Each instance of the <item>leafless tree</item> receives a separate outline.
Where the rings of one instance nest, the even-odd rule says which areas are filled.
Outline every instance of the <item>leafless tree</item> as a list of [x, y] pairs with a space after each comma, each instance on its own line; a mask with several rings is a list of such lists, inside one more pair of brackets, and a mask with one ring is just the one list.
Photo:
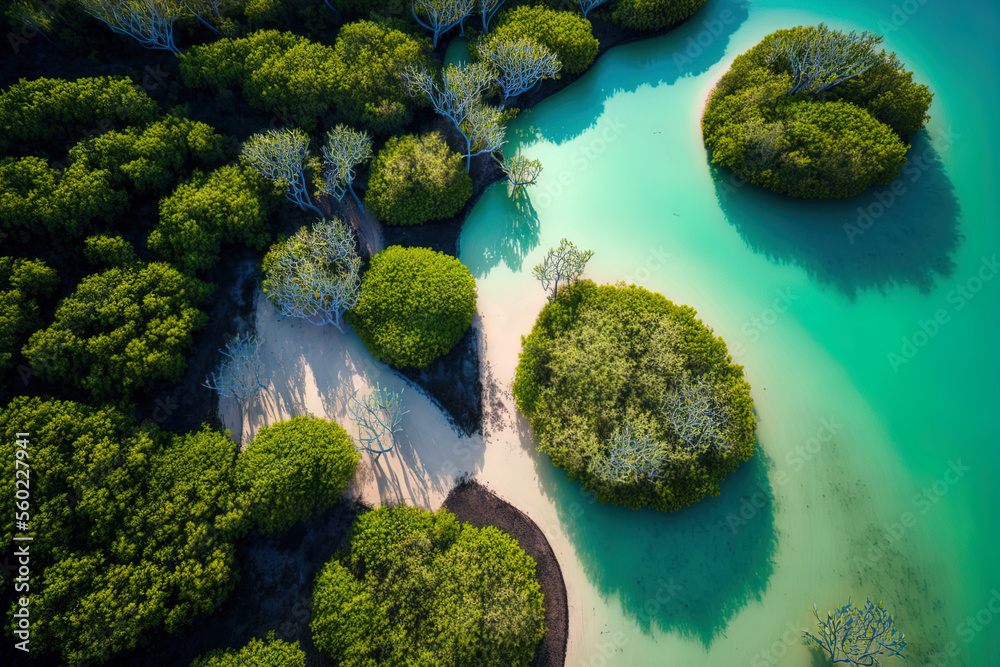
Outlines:
[[344, 125], [336, 125], [327, 135], [327, 141], [322, 150], [324, 158], [324, 191], [333, 195], [339, 202], [349, 191], [360, 209], [365, 210], [353, 189], [353, 182], [355, 178], [355, 168], [372, 158], [372, 137], [366, 132], [358, 131]]
[[726, 413], [717, 403], [710, 386], [702, 377], [694, 381], [687, 374], [677, 379], [664, 401], [662, 408], [681, 445], [693, 452], [702, 452], [712, 448], [727, 451], [733, 447], [733, 443], [727, 436], [728, 419]]
[[329, 222], [319, 221], [310, 229], [303, 228], [297, 234], [269, 252], [264, 261], [266, 276], [261, 288], [277, 310], [284, 315], [302, 318], [315, 325], [333, 324], [343, 334], [342, 318], [344, 313], [356, 304], [360, 291], [361, 260], [357, 252], [355, 236], [350, 228], [337, 218]]
[[516, 152], [514, 155], [503, 159], [495, 158], [503, 170], [508, 180], [508, 193], [515, 200], [523, 196], [526, 197], [526, 186], [535, 184], [542, 169], [540, 160], [532, 160]]
[[824, 23], [816, 27], [787, 32], [776, 38], [770, 54], [771, 61], [783, 55], [789, 59], [793, 72], [793, 85], [788, 95], [803, 92], [817, 93], [862, 74], [876, 65], [887, 65], [899, 70], [902, 66], [895, 54], [886, 54], [884, 49], [878, 49], [884, 40], [883, 36], [866, 31], [846, 33], [829, 29]]
[[260, 357], [259, 344], [255, 336], [247, 333], [230, 339], [224, 348], [219, 350], [224, 357], [216, 371], [212, 372], [202, 385], [217, 392], [221, 395], [231, 397], [237, 402], [240, 420], [240, 443], [243, 438], [243, 422], [246, 408], [252, 400], [266, 386], [262, 379], [262, 365]]
[[254, 135], [245, 141], [242, 147], [241, 154], [248, 163], [269, 179], [286, 187], [286, 197], [304, 209], [310, 208], [322, 217], [322, 211], [315, 206], [309, 196], [305, 174], [306, 163], [309, 158], [309, 136], [301, 130], [292, 128], [280, 129]]
[[532, 89], [541, 79], [557, 77], [562, 65], [555, 53], [528, 36], [510, 37], [496, 36], [486, 40], [484, 45], [480, 48], [480, 58], [495, 71], [495, 81], [503, 96], [503, 101]]
[[462, 26], [462, 33], [464, 36], [464, 19], [468, 17], [474, 9], [476, 0], [412, 0], [412, 14], [417, 23], [433, 33], [433, 44], [436, 48], [440, 36], [447, 32], [457, 25]]
[[614, 433], [608, 443], [606, 456], [595, 457], [591, 462], [590, 471], [599, 478], [611, 484], [631, 484], [643, 478], [654, 480], [662, 476], [660, 468], [665, 452], [665, 446], [645, 433], [639, 433], [633, 425], [627, 423]]
[[582, 274], [587, 263], [594, 253], [591, 251], [581, 251], [573, 244], [563, 237], [558, 248], [550, 249], [541, 263], [533, 267], [533, 275], [541, 282], [543, 287], [548, 292], [551, 287], [550, 299], [555, 299], [560, 283], [569, 283], [575, 280]]
[[369, 394], [359, 399], [356, 391], [349, 404], [349, 412], [359, 427], [360, 448], [375, 456], [376, 464], [383, 453], [390, 452], [395, 446], [395, 433], [401, 430], [402, 416], [410, 411], [404, 409], [401, 400], [403, 390], [395, 391], [381, 387], [377, 382], [375, 389]]
[[132, 37], [147, 49], [170, 51], [174, 53], [181, 53], [174, 42], [173, 23], [185, 13], [184, 6], [174, 0], [79, 0], [81, 8], [86, 12], [104, 23], [114, 32]]

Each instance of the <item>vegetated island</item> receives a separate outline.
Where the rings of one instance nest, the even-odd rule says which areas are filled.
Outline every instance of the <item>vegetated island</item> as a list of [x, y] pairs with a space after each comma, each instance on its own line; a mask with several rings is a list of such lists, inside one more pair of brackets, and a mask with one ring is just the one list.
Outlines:
[[755, 419], [749, 384], [744, 380], [742, 367], [732, 362], [724, 342], [699, 320], [690, 306], [677, 306], [658, 293], [623, 284], [598, 286], [587, 279], [560, 288], [557, 295], [543, 308], [530, 334], [524, 340], [513, 388], [517, 406], [530, 420], [539, 448], [602, 502], [613, 502], [633, 509], [647, 507], [663, 511], [676, 510], [709, 495], [718, 495], [722, 479], [753, 455], [755, 447]]
[[778, 30], [737, 58], [712, 91], [702, 119], [704, 139], [713, 163], [729, 168], [746, 181], [788, 196], [807, 198], [842, 198], [856, 195], [873, 185], [884, 185], [899, 175], [899, 168], [905, 163], [910, 138], [924, 127], [932, 96], [927, 86], [916, 82], [895, 55], [879, 48], [884, 38], [869, 32], [847, 34], [822, 25]]

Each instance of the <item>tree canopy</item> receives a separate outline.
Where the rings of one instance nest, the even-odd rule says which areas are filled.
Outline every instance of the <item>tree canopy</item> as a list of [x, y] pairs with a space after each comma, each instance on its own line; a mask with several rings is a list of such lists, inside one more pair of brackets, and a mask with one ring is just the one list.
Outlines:
[[51, 382], [63, 382], [91, 393], [98, 400], [128, 400], [158, 380], [179, 381], [186, 364], [186, 354], [192, 344], [193, 334], [207, 323], [207, 316], [196, 307], [211, 293], [211, 286], [183, 274], [164, 262], [114, 267], [83, 279], [72, 293], [61, 301], [50, 326], [32, 335], [24, 349], [24, 355], [37, 373]]
[[701, 123], [713, 163], [730, 168], [747, 181], [789, 196], [816, 198], [851, 197], [874, 185], [886, 184], [899, 175], [899, 168], [905, 163], [909, 137], [923, 126], [932, 96], [926, 86], [915, 84], [893, 54], [873, 50], [881, 38], [870, 34], [863, 40], [818, 26], [780, 30], [764, 38], [757, 46], [737, 58], [712, 92]]
[[450, 149], [438, 132], [432, 132], [421, 136], [407, 135], [390, 138], [373, 161], [365, 201], [375, 216], [391, 225], [410, 225], [421, 224], [430, 220], [445, 219], [458, 214], [472, 195], [473, 186], [471, 178], [464, 167], [462, 157]]
[[[237, 447], [227, 436], [207, 429], [178, 436], [149, 427], [136, 428], [131, 418], [111, 407], [95, 408], [51, 399], [18, 397], [0, 411], [0, 451], [4, 476], [0, 483], [0, 497], [7, 506], [14, 506], [15, 431], [31, 432], [27, 448], [31, 469], [31, 593], [32, 651], [58, 654], [65, 662], [104, 661], [112, 654], [139, 646], [160, 628], [172, 633], [196, 615], [214, 610], [234, 588], [237, 574], [233, 542], [244, 530], [234, 476]], [[4, 540], [10, 544], [15, 530], [13, 511], [3, 518]], [[14, 583], [8, 576], [4, 581], [5, 590]]]
[[397, 132], [411, 123], [413, 109], [421, 105], [421, 101], [410, 97], [400, 76], [409, 66], [431, 67], [430, 45], [425, 38], [416, 37], [372, 21], [360, 21], [343, 26], [338, 35], [331, 64], [337, 81], [333, 97], [334, 103], [348, 123], [362, 127], [382, 136]]
[[405, 506], [383, 507], [361, 515], [352, 529], [346, 554], [329, 562], [318, 575], [313, 594], [313, 612], [310, 625], [316, 647], [345, 667], [372, 665], [398, 666], [420, 664], [454, 667], [527, 667], [545, 632], [543, 598], [535, 573], [535, 562], [508, 535], [491, 526], [480, 529], [461, 523], [444, 508], [436, 513]]
[[370, 266], [362, 278], [361, 293], [357, 305], [347, 315], [348, 321], [375, 357], [393, 366], [422, 368], [452, 349], [467, 331], [476, 309], [476, 283], [468, 268], [456, 258], [427, 248], [392, 246], [372, 257]]
[[719, 492], [721, 480], [755, 453], [755, 420], [748, 386], [741, 367], [733, 363], [722, 340], [715, 337], [690, 307], [674, 305], [663, 296], [632, 285], [599, 286], [586, 279], [566, 286], [543, 308], [529, 336], [525, 337], [513, 387], [517, 406], [530, 419], [539, 448], [602, 502], [672, 511]]
[[220, 649], [206, 653], [194, 660], [189, 667], [306, 667], [306, 655], [299, 647], [298, 642], [292, 643], [273, 638], [273, 632], [268, 635], [266, 640], [254, 638], [245, 646], [239, 649]]

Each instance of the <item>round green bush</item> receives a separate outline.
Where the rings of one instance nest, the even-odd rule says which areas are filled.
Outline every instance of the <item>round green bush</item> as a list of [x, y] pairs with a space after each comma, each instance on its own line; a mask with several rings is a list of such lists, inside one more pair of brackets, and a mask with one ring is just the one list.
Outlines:
[[262, 533], [279, 532], [333, 505], [350, 483], [360, 457], [351, 438], [341, 426], [321, 418], [298, 416], [286, 421], [261, 428], [237, 459], [236, 474], [252, 525]]
[[365, 200], [374, 215], [390, 225], [416, 225], [432, 220], [449, 218], [459, 213], [472, 194], [473, 186], [462, 157], [449, 148], [439, 133], [433, 132], [421, 136], [409, 135], [390, 138], [373, 161]]
[[489, 525], [480, 529], [460, 522], [444, 508], [436, 513], [405, 506], [380, 508], [361, 515], [351, 530], [348, 553], [329, 562], [318, 574], [314, 590], [310, 626], [316, 647], [344, 667], [379, 665], [435, 665], [443, 667], [525, 667], [530, 664], [545, 631], [543, 597], [536, 575], [536, 564], [509, 535]]
[[[593, 36], [591, 22], [576, 12], [557, 11], [541, 5], [530, 6], [522, 5], [501, 11], [492, 22], [490, 35], [497, 39], [528, 36], [555, 53], [563, 64], [563, 71], [570, 74], [579, 74], [586, 70], [597, 56], [600, 42]], [[475, 45], [470, 43], [470, 51], [474, 51]]]
[[630, 30], [639, 31], [648, 31], [659, 30], [687, 19], [701, 8], [707, 0], [619, 0], [612, 11], [612, 21]]
[[462, 337], [470, 325], [476, 309], [476, 283], [468, 268], [454, 257], [425, 248], [393, 246], [373, 256], [369, 269], [363, 276], [360, 296], [355, 308], [347, 313], [346, 318], [370, 351], [377, 358], [395, 367], [423, 367], [450, 351]]
[[266, 640], [254, 638], [245, 646], [240, 649], [218, 649], [205, 653], [194, 660], [189, 667], [306, 667], [306, 654], [300, 649], [298, 642], [291, 643], [274, 638], [272, 630]]
[[770, 57], [776, 38], [805, 38], [825, 26], [777, 30], [738, 58], [713, 90], [702, 119], [703, 134], [714, 163], [731, 169], [746, 181], [789, 196], [812, 198], [853, 197], [873, 185], [884, 185], [899, 175], [899, 168], [905, 163], [909, 137], [923, 126], [932, 96], [926, 86], [912, 83], [912, 74], [887, 65], [876, 66], [859, 76], [816, 93], [806, 91], [789, 94], [793, 87], [792, 65], [787, 56]]
[[409, 67], [421, 67], [432, 68], [430, 40], [419, 38], [371, 21], [360, 21], [346, 25], [340, 30], [334, 49], [333, 65], [337, 83], [333, 98], [336, 106], [350, 124], [363, 126], [379, 136], [396, 133], [412, 121], [412, 108], [422, 103], [423, 98], [410, 96], [401, 75]]
[[[755, 424], [748, 384], [743, 378], [742, 367], [733, 363], [724, 342], [698, 319], [693, 308], [675, 305], [661, 295], [633, 285], [597, 286], [592, 281], [578, 281], [562, 289], [542, 310], [532, 330], [524, 340], [512, 390], [518, 406], [532, 424], [539, 449], [600, 500], [632, 508], [649, 507], [664, 511], [676, 510], [709, 495], [718, 495], [721, 480], [755, 453]], [[612, 448], [627, 434], [636, 446], [633, 451]], [[701, 429], [693, 431], [687, 425], [689, 419]]]

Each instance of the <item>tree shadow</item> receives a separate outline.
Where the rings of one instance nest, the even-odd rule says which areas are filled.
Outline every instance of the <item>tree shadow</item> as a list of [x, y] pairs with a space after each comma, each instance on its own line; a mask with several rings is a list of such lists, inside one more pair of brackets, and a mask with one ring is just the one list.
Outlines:
[[697, 13], [662, 36], [615, 47], [616, 58], [612, 61], [602, 57], [581, 79], [584, 83], [572, 86], [560, 92], [558, 113], [546, 118], [544, 128], [534, 128], [535, 136], [560, 144], [579, 136], [595, 125], [607, 100], [623, 92], [633, 92], [644, 86], [670, 85], [682, 78], [701, 75], [725, 57], [730, 38], [746, 20], [749, 14], [748, 0], [709, 0]]
[[502, 183], [491, 188], [484, 196], [480, 205], [488, 208], [492, 216], [502, 218], [503, 224], [480, 225], [474, 230], [465, 230], [461, 241], [464, 248], [480, 248], [479, 254], [463, 253], [462, 259], [476, 279], [480, 279], [487, 275], [491, 270], [502, 263], [515, 273], [521, 270], [524, 256], [539, 244], [540, 224], [538, 214], [530, 200], [530, 189], [527, 198], [513, 200], [507, 195], [506, 184]]
[[808, 200], [786, 197], [746, 183], [728, 169], [712, 168], [717, 197], [727, 220], [736, 228], [750, 249], [777, 264], [794, 264], [804, 268], [813, 280], [834, 287], [851, 299], [860, 291], [910, 285], [927, 294], [942, 279], [951, 276], [955, 269], [953, 257], [963, 237], [959, 230], [960, 207], [952, 184], [943, 167], [941, 157], [923, 132], [915, 139], [900, 177], [888, 185], [871, 188], [854, 198], [835, 200]]
[[553, 466], [547, 455], [536, 453], [535, 460], [543, 492], [554, 499], [558, 514], [588, 578], [605, 597], [618, 598], [626, 615], [637, 623], [642, 632], [677, 632], [686, 637], [697, 639], [707, 648], [723, 632], [729, 620], [752, 600], [761, 600], [773, 570], [777, 539], [773, 511], [773, 496], [768, 478], [769, 460], [759, 445], [755, 457], [723, 481], [721, 495], [672, 513], [649, 510], [631, 510], [618, 506], [601, 504], [576, 481], [569, 481], [565, 472]]

